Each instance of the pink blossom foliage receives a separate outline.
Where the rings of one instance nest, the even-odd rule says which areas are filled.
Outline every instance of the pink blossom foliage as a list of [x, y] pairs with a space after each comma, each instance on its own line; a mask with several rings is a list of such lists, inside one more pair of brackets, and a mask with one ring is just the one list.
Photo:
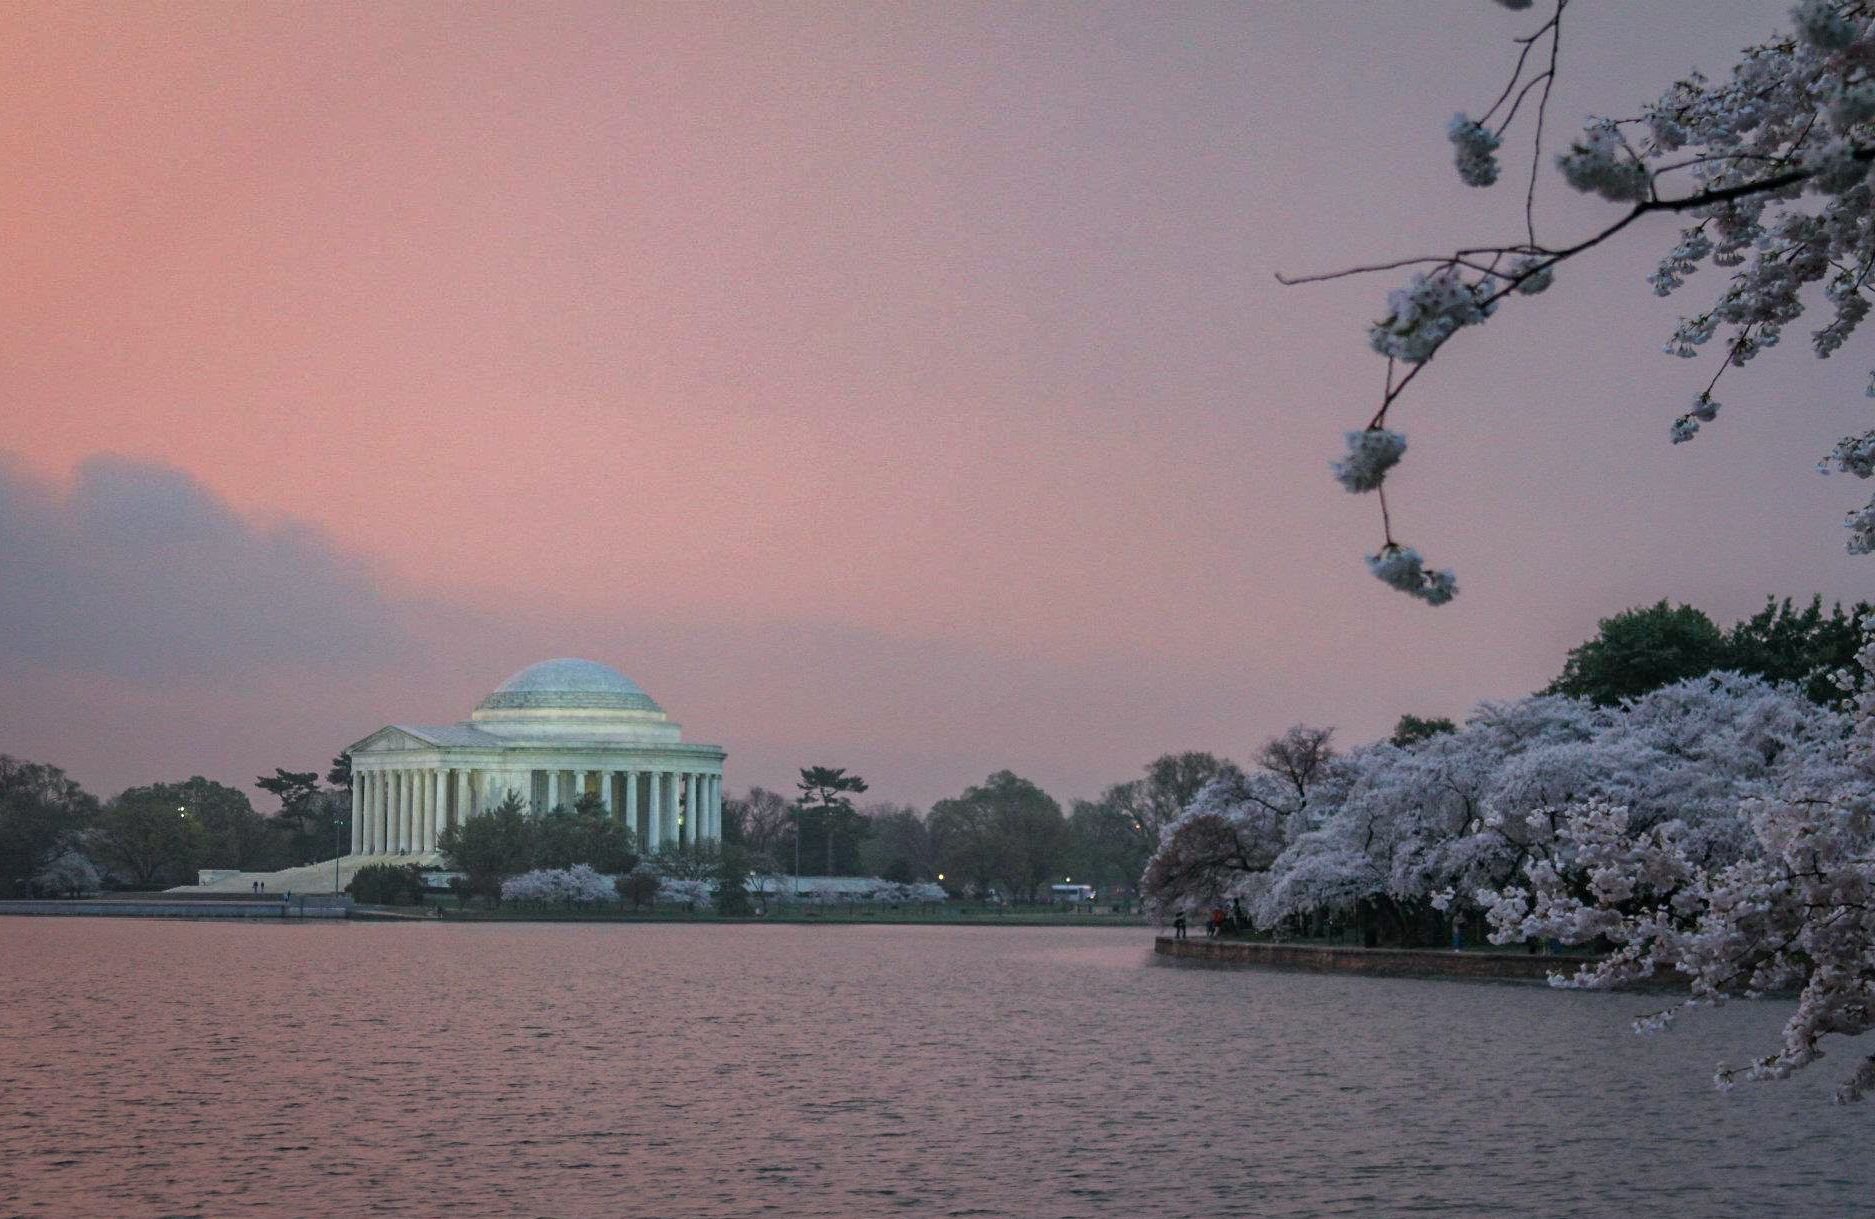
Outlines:
[[[1482, 705], [1462, 730], [1402, 748], [1383, 743], [1350, 750], [1304, 791], [1264, 773], [1210, 785], [1165, 831], [1140, 883], [1158, 918], [1241, 900], [1260, 926], [1311, 913], [1346, 913], [1363, 902], [1485, 918], [1500, 944], [1546, 938], [1611, 945], [1613, 954], [1570, 981], [1600, 987], [1676, 969], [1689, 976], [1694, 1003], [1771, 990], [1802, 991], [1782, 1049], [1722, 1078], [1780, 1077], [1820, 1057], [1819, 1039], [1830, 1033], [1855, 1034], [1875, 1025], [1875, 690], [1858, 688], [1845, 708], [1819, 707], [1796, 688], [1721, 672], [1670, 685], [1610, 709], [1555, 695]], [[1845, 1098], [1875, 1089], [1874, 1059], [1845, 1086]], [[1875, 619], [1860, 660], [1875, 668]]]

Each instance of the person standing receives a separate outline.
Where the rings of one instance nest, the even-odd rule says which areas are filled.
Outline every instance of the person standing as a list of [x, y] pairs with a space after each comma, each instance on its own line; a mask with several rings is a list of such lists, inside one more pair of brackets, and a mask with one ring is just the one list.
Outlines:
[[1187, 939], [1187, 918], [1182, 909], [1175, 913], [1173, 923], [1175, 939], [1181, 941]]

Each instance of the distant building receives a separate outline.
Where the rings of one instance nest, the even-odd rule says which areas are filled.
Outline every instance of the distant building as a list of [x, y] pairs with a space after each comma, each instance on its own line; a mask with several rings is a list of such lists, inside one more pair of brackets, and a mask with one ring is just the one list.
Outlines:
[[353, 769], [352, 855], [432, 856], [445, 829], [493, 808], [514, 792], [536, 813], [574, 803], [583, 793], [597, 794], [604, 808], [627, 824], [647, 851], [668, 843], [693, 844], [721, 839], [723, 748], [681, 741], [681, 729], [641, 687], [612, 668], [591, 661], [565, 658], [545, 661], [521, 670], [480, 703], [468, 721], [438, 726], [393, 724], [348, 747]]

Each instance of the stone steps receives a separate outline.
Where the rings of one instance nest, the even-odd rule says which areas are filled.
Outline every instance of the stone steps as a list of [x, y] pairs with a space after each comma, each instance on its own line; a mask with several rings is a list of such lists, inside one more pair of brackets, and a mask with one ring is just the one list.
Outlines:
[[[291, 893], [333, 893], [335, 880], [334, 861], [327, 861], [271, 872], [239, 872], [205, 885], [179, 886], [166, 891], [179, 894], [200, 893], [252, 893], [255, 882], [262, 882], [268, 895]], [[441, 858], [434, 852], [399, 854], [347, 855], [337, 860], [336, 883], [341, 891], [363, 867], [373, 864], [413, 864], [428, 868], [441, 868]]]

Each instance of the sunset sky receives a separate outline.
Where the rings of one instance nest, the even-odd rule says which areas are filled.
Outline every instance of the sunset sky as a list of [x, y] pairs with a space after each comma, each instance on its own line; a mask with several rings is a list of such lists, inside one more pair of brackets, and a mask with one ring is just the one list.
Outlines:
[[[1844, 555], [1841, 517], [1868, 489], [1813, 469], [1838, 436], [1866, 427], [1869, 344], [1815, 361], [1804, 327], [1719, 390], [1727, 411], [1691, 445], [1668, 446], [1667, 427], [1716, 367], [1660, 354], [1674, 321], [1714, 295], [1709, 271], [1663, 302], [1644, 283], [1673, 226], [1642, 226], [1447, 349], [1397, 412], [1413, 448], [1392, 483], [1398, 534], [1460, 577], [1458, 601], [1437, 611], [1381, 587], [1360, 561], [1380, 540], [1374, 504], [1341, 491], [1326, 466], [1372, 410], [1383, 371], [1363, 335], [1399, 275], [1284, 289], [1272, 277], [1517, 234], [1525, 149], [1492, 191], [1461, 185], [1443, 131], [1453, 112], [1488, 107], [1532, 18], [1477, 0], [1215, 5], [21, 5], [0, 8], [0, 143], [0, 752], [61, 765], [97, 793], [198, 773], [241, 785], [276, 766], [311, 768], [387, 722], [452, 722], [519, 667], [560, 654], [605, 661], [640, 681], [695, 738], [728, 747], [727, 787], [788, 786], [801, 764], [846, 765], [881, 797], [925, 804], [1007, 766], [1066, 798], [1092, 795], [1170, 749], [1238, 756], [1297, 720], [1335, 725], [1347, 744], [1381, 735], [1402, 712], [1461, 716], [1479, 700], [1529, 693], [1607, 613], [1667, 596], [1731, 621], [1774, 593], [1849, 599], [1875, 592], [1875, 565]], [[1590, 112], [1627, 114], [1689, 68], [1725, 72], [1741, 46], [1774, 30], [1788, 3], [1584, 0], [1570, 7], [1552, 144]], [[1539, 221], [1560, 240], [1611, 216], [1549, 176]]]

